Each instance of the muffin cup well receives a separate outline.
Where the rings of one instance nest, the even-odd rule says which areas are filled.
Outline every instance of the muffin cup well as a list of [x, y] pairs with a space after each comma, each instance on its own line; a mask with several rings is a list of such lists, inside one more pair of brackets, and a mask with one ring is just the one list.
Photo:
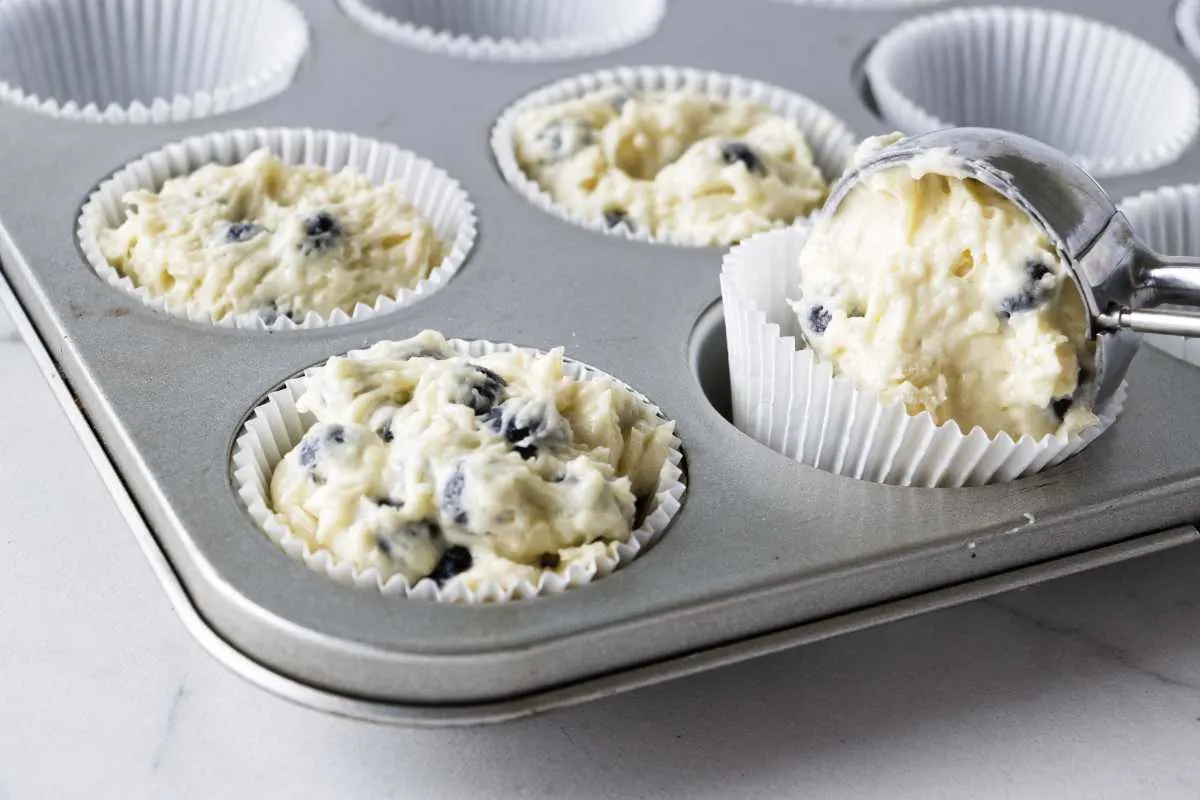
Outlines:
[[[135, 296], [153, 308], [195, 321], [242, 329], [278, 331], [359, 321], [413, 304], [444, 286], [464, 262], [476, 238], [475, 209], [458, 182], [428, 161], [398, 146], [346, 133], [307, 129], [257, 129], [208, 134], [179, 141], [131, 162], [100, 184], [84, 204], [78, 221], [77, 234], [82, 251], [93, 269], [110, 285]], [[336, 172], [348, 166], [356, 169], [374, 183], [397, 182], [404, 197], [430, 221], [446, 248], [446, 255], [424, 280], [391, 296], [377, 297], [371, 304], [359, 303], [349, 315], [339, 309], [326, 318], [311, 311], [298, 323], [282, 315], [269, 324], [257, 313], [230, 314], [216, 321], [209, 312], [193, 303], [169, 307], [163, 299], [153, 297], [108, 263], [99, 246], [99, 236], [102, 230], [120, 225], [127, 211], [121, 196], [134, 189], [159, 190], [168, 178], [184, 176], [209, 163], [236, 164], [260, 148], [267, 148], [287, 163], [315, 165]]]
[[[304, 540], [294, 535], [271, 509], [269, 499], [270, 478], [281, 459], [298, 444], [316, 418], [297, 409], [296, 404], [317, 365], [267, 395], [248, 417], [236, 439], [231, 466], [236, 491], [259, 528], [289, 556], [341, 583], [392, 594], [442, 602], [469, 603], [503, 602], [561, 593], [570, 588], [585, 585], [632, 561], [663, 534], [680, 507], [685, 489], [679, 438], [672, 437], [669, 455], [661, 470], [654, 496], [648, 500], [643, 519], [626, 542], [611, 542], [600, 557], [574, 563], [562, 573], [543, 571], [536, 585], [523, 580], [509, 585], [491, 581], [473, 590], [461, 582], [449, 581], [443, 588], [427, 578], [412, 585], [400, 574], [384, 580], [375, 568], [362, 569], [336, 558], [326, 549], [313, 550]], [[537, 355], [535, 350], [485, 341], [449, 340], [450, 345], [460, 354], [472, 357], [515, 350]], [[630, 388], [613, 377], [570, 359], [564, 361], [564, 372], [576, 381], [605, 377], [624, 388]], [[661, 412], [640, 393], [629, 390], [661, 419]]]
[[515, 140], [517, 122], [522, 114], [529, 110], [579, 98], [599, 91], [618, 90], [633, 93], [663, 91], [689, 92], [720, 100], [741, 100], [761, 103], [782, 116], [795, 121], [804, 135], [816, 164], [830, 184], [845, 170], [857, 144], [857, 139], [844, 123], [825, 108], [799, 94], [740, 76], [672, 67], [641, 66], [598, 71], [558, 81], [521, 97], [499, 117], [491, 132], [491, 146], [501, 172], [507, 182], [531, 203], [549, 214], [597, 232], [643, 241], [692, 246], [697, 244], [685, 235], [652, 236], [646, 231], [634, 231], [624, 225], [609, 227], [601, 220], [587, 218], [556, 200], [524, 172], [517, 159]]
[[441, 0], [432, 3], [425, 0], [338, 0], [345, 13], [369, 31], [397, 43], [440, 54], [476, 60], [511, 61], [546, 61], [584, 57], [620, 49], [654, 34], [665, 12], [665, 0], [489, 0]]
[[0, 100], [58, 118], [109, 123], [168, 123], [220, 114], [256, 103], [287, 89], [308, 45], [308, 29], [302, 14], [287, 0], [195, 0], [185, 3], [166, 3], [150, 0], [18, 0], [0, 5]]
[[[1191, 184], [1157, 189], [1126, 198], [1120, 202], [1119, 209], [1125, 214], [1139, 239], [1154, 251], [1166, 254], [1186, 256], [1200, 256], [1200, 184]], [[1142, 341], [1169, 354], [1200, 367], [1200, 338], [1145, 334]]]
[[883, 404], [874, 393], [857, 389], [849, 378], [834, 374], [832, 366], [805, 349], [796, 349], [802, 339], [799, 324], [786, 299], [797, 291], [799, 280], [799, 255], [810, 230], [805, 224], [760, 234], [734, 247], [724, 258], [721, 279], [729, 358], [734, 424], [756, 440], [801, 463], [840, 475], [881, 483], [925, 487], [956, 487], [1006, 481], [1041, 471], [1080, 451], [1112, 425], [1124, 404], [1125, 384], [1103, 408], [1095, 410], [1100, 421], [1077, 435], [1023, 436], [1015, 440], [1005, 433], [990, 437], [979, 427], [965, 434], [955, 421], [938, 425], [928, 412], [910, 416], [902, 404]]
[[910, 134], [959, 125], [1007, 129], [1039, 139], [1071, 155], [1081, 166], [1100, 177], [1148, 171], [1176, 160], [1194, 139], [1200, 122], [1200, 98], [1193, 80], [1179, 64], [1142, 40], [1103, 23], [1058, 12], [1023, 8], [997, 7], [949, 10], [905, 22], [882, 37], [867, 59], [865, 69], [875, 101], [884, 117]]

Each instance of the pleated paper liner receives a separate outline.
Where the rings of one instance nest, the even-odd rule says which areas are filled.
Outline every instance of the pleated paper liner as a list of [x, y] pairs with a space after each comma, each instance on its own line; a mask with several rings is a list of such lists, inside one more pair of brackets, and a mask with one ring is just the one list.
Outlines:
[[1175, 22], [1179, 37], [1193, 58], [1200, 60], [1200, 0], [1180, 0], [1175, 9]]
[[[327, 549], [313, 549], [306, 541], [294, 535], [272, 510], [269, 499], [269, 481], [278, 462], [298, 444], [316, 417], [298, 410], [295, 402], [303, 395], [310, 370], [270, 393], [254, 410], [237, 436], [231, 467], [236, 490], [255, 522], [287, 555], [342, 584], [389, 594], [442, 602], [469, 603], [504, 602], [560, 593], [597, 580], [635, 559], [663, 534], [679, 509], [685, 490], [680, 441], [672, 436], [669, 455], [660, 472], [658, 484], [652, 497], [639, 503], [645, 514], [627, 542], [609, 542], [601, 554], [572, 561], [566, 569], [542, 571], [536, 585], [526, 580], [504, 583], [492, 580], [473, 587], [453, 578], [440, 587], [427, 577], [412, 585], [400, 574], [384, 580], [374, 567], [363, 569], [333, 556]], [[472, 357], [514, 350], [537, 354], [536, 350], [484, 341], [449, 340], [458, 353]], [[615, 384], [628, 389], [622, 382], [589, 366], [568, 359], [564, 361], [564, 373], [574, 380], [610, 379]], [[641, 402], [661, 419], [661, 412], [642, 395], [630, 389]]]
[[210, 116], [243, 108], [275, 95], [288, 87], [308, 45], [308, 28], [302, 15], [289, 0], [190, 0], [181, 3], [156, 0], [17, 0], [0, 4], [0, 99], [27, 109], [63, 119], [111, 123], [169, 123]]
[[928, 412], [910, 416], [902, 404], [882, 404], [874, 393], [857, 389], [849, 378], [835, 375], [830, 365], [796, 345], [802, 341], [798, 322], [786, 299], [795, 296], [799, 282], [798, 258], [810, 229], [806, 224], [760, 234], [734, 247], [724, 258], [721, 282], [728, 345], [734, 424], [759, 442], [803, 464], [848, 477], [881, 483], [926, 487], [956, 487], [1006, 481], [1036, 473], [1079, 452], [1109, 428], [1124, 407], [1125, 384], [1104, 407], [1096, 410], [1098, 423], [1077, 434], [1013, 438], [1005, 433], [991, 437], [978, 427], [965, 434], [954, 421], [938, 425]]
[[658, 236], [623, 225], [609, 227], [603, 220], [587, 217], [557, 201], [521, 169], [516, 154], [516, 126], [521, 115], [529, 110], [580, 98], [593, 93], [614, 90], [633, 94], [649, 92], [688, 92], [719, 100], [755, 101], [798, 124], [826, 181], [831, 182], [844, 171], [857, 144], [857, 138], [843, 122], [822, 106], [803, 96], [765, 83], [734, 75], [667, 66], [640, 66], [597, 71], [561, 80], [527, 94], [512, 105], [498, 118], [491, 135], [492, 149], [504, 179], [529, 202], [551, 215], [597, 232], [637, 240], [695, 247], [696, 242], [684, 232]]
[[[1124, 212], [1139, 239], [1153, 250], [1160, 253], [1185, 256], [1200, 256], [1200, 185], [1192, 184], [1157, 189], [1124, 199], [1118, 206]], [[1152, 334], [1143, 335], [1143, 342], [1200, 367], [1200, 339]]]
[[338, 0], [345, 13], [369, 31], [397, 43], [435, 53], [475, 60], [535, 62], [579, 58], [617, 50], [654, 34], [665, 12], [666, 0], [436, 0]]
[[[214, 133], [185, 139], [131, 162], [99, 185], [82, 208], [77, 231], [81, 249], [94, 270], [112, 286], [136, 297], [153, 308], [195, 321], [248, 330], [290, 330], [363, 320], [411, 305], [443, 287], [463, 264], [476, 238], [476, 222], [473, 205], [457, 181], [429, 161], [395, 145], [346, 133], [307, 129], [258, 129]], [[444, 246], [445, 257], [425, 278], [413, 286], [360, 303], [348, 314], [340, 309], [325, 317], [311, 311], [298, 323], [283, 315], [270, 322], [257, 313], [230, 314], [216, 320], [202, 304], [169, 305], [161, 298], [155, 298], [107, 262], [97, 241], [102, 230], [119, 226], [128, 212], [121, 196], [134, 189], [159, 190], [168, 178], [186, 175], [209, 163], [235, 164], [261, 148], [267, 148], [289, 164], [317, 165], [334, 172], [350, 166], [376, 184], [397, 183], [402, 194], [432, 225]]]
[[949, 10], [920, 17], [899, 25], [880, 39], [866, 61], [866, 73], [881, 114], [909, 135], [952, 126], [979, 126], [1005, 129], [1031, 136], [1062, 150], [1095, 175], [1104, 177], [1149, 171], [1175, 161], [1194, 139], [1200, 122], [1200, 99], [1191, 77], [1177, 62], [1138, 38], [1103, 23], [1058, 12], [1026, 8], [992, 7]]

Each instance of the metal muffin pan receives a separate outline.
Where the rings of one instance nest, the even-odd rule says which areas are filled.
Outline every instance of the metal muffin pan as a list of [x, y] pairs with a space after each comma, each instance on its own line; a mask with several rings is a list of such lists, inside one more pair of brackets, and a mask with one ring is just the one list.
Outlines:
[[[568, 704], [1195, 539], [1200, 512], [1200, 425], [1194, 413], [1200, 370], [1145, 348], [1133, 362], [1128, 408], [1115, 427], [1085, 452], [1053, 470], [1011, 483], [968, 489], [915, 489], [862, 483], [801, 466], [740, 434], [721, 414], [728, 395], [718, 284], [721, 250], [645, 244], [597, 234], [546, 215], [519, 197], [500, 177], [487, 146], [490, 126], [507, 105], [538, 85], [605, 66], [667, 63], [737, 73], [798, 91], [834, 111], [862, 136], [887, 130], [863, 102], [851, 73], [870, 41], [916, 11], [865, 12], [800, 6], [772, 1], [689, 0], [672, 4], [658, 32], [638, 45], [599, 57], [538, 65], [471, 62], [398, 46], [362, 30], [330, 1], [300, 0], [314, 43], [291, 89], [264, 103], [219, 117], [172, 125], [118, 126], [71, 123], [0, 106], [7, 158], [0, 174], [0, 264], [10, 288], [2, 293], [181, 615], [207, 649], [252, 681], [299, 701], [340, 713], [397, 722], [462, 723], [505, 718]], [[380, 339], [407, 337], [429, 326], [452, 336], [567, 348], [567, 354], [627, 381], [676, 420], [687, 460], [688, 494], [662, 541], [627, 567], [589, 586], [535, 600], [472, 608], [401, 599], [338, 585], [287, 558], [254, 526], [231, 487], [230, 450], [244, 417], [266, 392], [312, 363]], [[333, 128], [390, 141], [429, 159], [462, 182], [477, 210], [481, 235], [464, 268], [443, 290], [408, 308], [359, 323], [273, 334], [223, 329], [166, 316], [103, 284], [76, 247], [74, 224], [87, 193], [120, 166], [152, 149], [196, 133], [260, 125]], [[1057, 0], [1052, 5], [1119, 25], [1165, 50], [1200, 79], [1200, 68], [1176, 40], [1170, 5]], [[1161, 184], [1200, 180], [1200, 147], [1193, 145], [1178, 163], [1152, 173], [1107, 182], [1116, 197]]]

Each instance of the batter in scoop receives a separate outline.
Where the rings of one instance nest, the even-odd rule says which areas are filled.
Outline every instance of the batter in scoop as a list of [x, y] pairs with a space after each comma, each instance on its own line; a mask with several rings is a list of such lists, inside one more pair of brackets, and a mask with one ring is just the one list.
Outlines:
[[[816, 354], [862, 389], [877, 392], [882, 400], [903, 403], [911, 414], [928, 411], [938, 423], [955, 420], [966, 433], [977, 426], [991, 436], [1004, 432], [1014, 437], [1074, 433], [1097, 422], [1087, 397], [1094, 370], [1093, 348], [1086, 335], [1086, 313], [1079, 293], [1050, 240], [1029, 217], [997, 192], [966, 176], [949, 156], [932, 153], [910, 164], [870, 174], [850, 192], [831, 218], [818, 220], [800, 255], [800, 298], [793, 302], [805, 338]], [[897, 134], [867, 140], [856, 155], [857, 164], [901, 137]]]
[[473, 358], [458, 355], [439, 333], [428, 331], [406, 341], [378, 343], [367, 350], [329, 360], [310, 379], [298, 405], [318, 420], [273, 472], [270, 490], [273, 511], [297, 537], [361, 568], [374, 567], [384, 579], [400, 574], [414, 585], [422, 579], [465, 582], [470, 589], [491, 581], [510, 586], [523, 579], [535, 585], [543, 571], [564, 571], [577, 562], [588, 562], [616, 542], [628, 541], [634, 526], [638, 500], [654, 495], [668, 453], [674, 424], [662, 421], [631, 393], [606, 379], [574, 380], [564, 375], [561, 349], [536, 357], [521, 352], [499, 352]]
[[609, 90], [525, 112], [516, 123], [516, 155], [523, 170], [559, 203], [610, 228], [622, 226], [658, 237], [672, 235], [697, 244], [727, 244], [807, 215], [823, 201], [827, 187], [797, 124], [758, 103], [736, 100], [718, 100], [686, 92], [654, 92], [627, 94]]
[[371, 306], [381, 295], [394, 296], [400, 289], [413, 287], [442, 261], [444, 248], [429, 221], [390, 183], [378, 186], [350, 168], [335, 174], [321, 167], [288, 165], [267, 150], [259, 150], [235, 166], [207, 165], [186, 176], [168, 180], [158, 192], [140, 190], [127, 193], [122, 200], [131, 208], [121, 226], [101, 232], [99, 243], [107, 262], [155, 298], [162, 298], [169, 309], [206, 311], [218, 320], [231, 314], [258, 313], [268, 325], [283, 315], [299, 321], [310, 311], [326, 317], [338, 308], [349, 314], [359, 302]]

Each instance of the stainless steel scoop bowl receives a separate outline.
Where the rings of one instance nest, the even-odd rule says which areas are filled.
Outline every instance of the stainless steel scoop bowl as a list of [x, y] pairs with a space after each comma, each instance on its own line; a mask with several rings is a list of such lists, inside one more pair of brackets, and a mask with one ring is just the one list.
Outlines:
[[1041, 142], [1012, 132], [983, 128], [951, 128], [905, 138], [848, 172], [835, 184], [820, 216], [832, 215], [849, 192], [865, 175], [901, 165], [940, 149], [961, 163], [962, 172], [1001, 193], [1029, 215], [1048, 235], [1071, 272], [1089, 312], [1089, 335], [1096, 340], [1096, 375], [1093, 403], [1100, 406], [1117, 389], [1139, 344], [1141, 332], [1200, 337], [1200, 312], [1157, 308], [1164, 303], [1200, 307], [1200, 259], [1155, 254], [1137, 240], [1128, 221], [1097, 182], [1065, 154]]

